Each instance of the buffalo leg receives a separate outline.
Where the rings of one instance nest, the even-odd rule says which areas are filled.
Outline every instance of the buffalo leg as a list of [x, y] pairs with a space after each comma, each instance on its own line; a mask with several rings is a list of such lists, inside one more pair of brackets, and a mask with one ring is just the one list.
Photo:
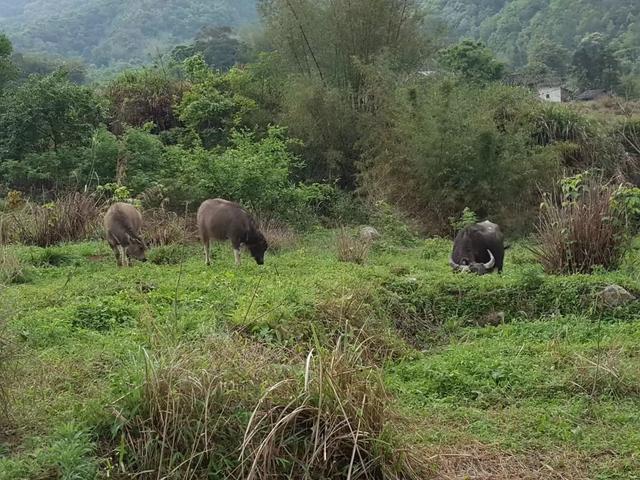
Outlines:
[[122, 263], [120, 251], [119, 247], [114, 245], [111, 245], [112, 250], [114, 253], [118, 267], [122, 267]]
[[126, 267], [130, 266], [129, 265], [128, 259], [125, 248], [121, 245], [118, 245], [118, 251], [120, 255], [121, 261], [120, 265]]
[[238, 267], [241, 263], [240, 256], [240, 249], [238, 248], [234, 248], [234, 251], [235, 263]]
[[208, 267], [211, 263], [210, 252], [210, 241], [207, 239], [203, 241], [203, 245], [205, 257], [205, 263]]

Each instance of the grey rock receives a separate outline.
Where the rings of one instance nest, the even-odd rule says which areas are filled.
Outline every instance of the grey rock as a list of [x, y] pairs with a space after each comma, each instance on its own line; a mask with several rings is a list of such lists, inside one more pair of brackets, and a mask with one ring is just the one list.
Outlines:
[[600, 292], [599, 291], [598, 296], [604, 305], [615, 308], [636, 300], [635, 296], [619, 285], [609, 285]]
[[369, 226], [365, 226], [360, 229], [360, 240], [366, 242], [371, 243], [379, 239], [381, 236], [377, 229], [373, 227]]

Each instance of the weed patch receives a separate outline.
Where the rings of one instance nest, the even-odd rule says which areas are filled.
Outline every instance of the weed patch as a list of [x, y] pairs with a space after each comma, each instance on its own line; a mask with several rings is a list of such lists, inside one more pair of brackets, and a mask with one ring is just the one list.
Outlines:
[[75, 314], [72, 320], [72, 327], [76, 329], [85, 329], [103, 332], [111, 330], [118, 327], [134, 325], [137, 316], [133, 308], [127, 304], [121, 301], [114, 301], [110, 302], [99, 302], [77, 306]]

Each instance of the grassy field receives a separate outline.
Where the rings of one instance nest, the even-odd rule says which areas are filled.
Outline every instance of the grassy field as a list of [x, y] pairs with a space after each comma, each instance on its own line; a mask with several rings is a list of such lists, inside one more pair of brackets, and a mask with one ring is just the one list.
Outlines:
[[[0, 426], [0, 479], [42, 479], [131, 478], [202, 478], [184, 474], [184, 465], [197, 457], [183, 451], [205, 440], [209, 478], [223, 478], [242, 463], [235, 447], [243, 444], [256, 404], [296, 398], [295, 390], [268, 389], [285, 378], [308, 391], [309, 359], [331, 358], [336, 344], [351, 342], [362, 356], [359, 373], [379, 375], [389, 395], [381, 394], [384, 429], [393, 432], [393, 441], [410, 447], [433, 478], [477, 478], [640, 479], [640, 302], [613, 308], [603, 307], [596, 294], [606, 285], [617, 284], [636, 294], [640, 293], [640, 257], [634, 250], [618, 271], [574, 276], [546, 276], [523, 244], [509, 250], [504, 274], [481, 277], [451, 273], [447, 262], [451, 242], [436, 239], [401, 242], [385, 240], [374, 246], [363, 265], [337, 261], [335, 231], [319, 230], [299, 238], [295, 245], [267, 256], [265, 267], [259, 268], [246, 254], [242, 266], [235, 267], [229, 245], [216, 247], [214, 265], [205, 267], [199, 246], [158, 248], [149, 255], [153, 262], [119, 270], [106, 243], [82, 243], [49, 248], [5, 247], [4, 255], [19, 258], [22, 270], [0, 289], [0, 329], [6, 353], [0, 381], [8, 399], [8, 416]], [[206, 412], [215, 412], [219, 419], [212, 431], [198, 431], [199, 396], [207, 396]], [[149, 471], [160, 462], [169, 465], [162, 475]], [[366, 420], [364, 402], [353, 416]], [[352, 375], [344, 391], [360, 381]], [[341, 410], [347, 402], [336, 401], [333, 408]], [[325, 369], [337, 368], [332, 359]]]

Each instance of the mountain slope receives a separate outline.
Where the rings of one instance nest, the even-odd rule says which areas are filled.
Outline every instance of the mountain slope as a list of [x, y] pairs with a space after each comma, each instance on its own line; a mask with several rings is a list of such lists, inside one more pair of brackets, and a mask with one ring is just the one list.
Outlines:
[[640, 62], [640, 1], [634, 0], [425, 0], [427, 7], [451, 27], [452, 37], [457, 38], [469, 37], [483, 40], [502, 58], [517, 66], [527, 63], [528, 51], [542, 40], [550, 40], [558, 45], [573, 51], [584, 36], [590, 33], [599, 32], [604, 34], [623, 58], [629, 62]]
[[18, 50], [79, 57], [100, 67], [117, 64], [138, 63], [148, 61], [150, 56], [182, 42], [190, 41], [203, 26], [229, 25], [234, 26], [256, 21], [255, 0], [164, 0], [159, 2], [147, 0], [40, 0], [0, 0], [0, 31], [5, 30]]

